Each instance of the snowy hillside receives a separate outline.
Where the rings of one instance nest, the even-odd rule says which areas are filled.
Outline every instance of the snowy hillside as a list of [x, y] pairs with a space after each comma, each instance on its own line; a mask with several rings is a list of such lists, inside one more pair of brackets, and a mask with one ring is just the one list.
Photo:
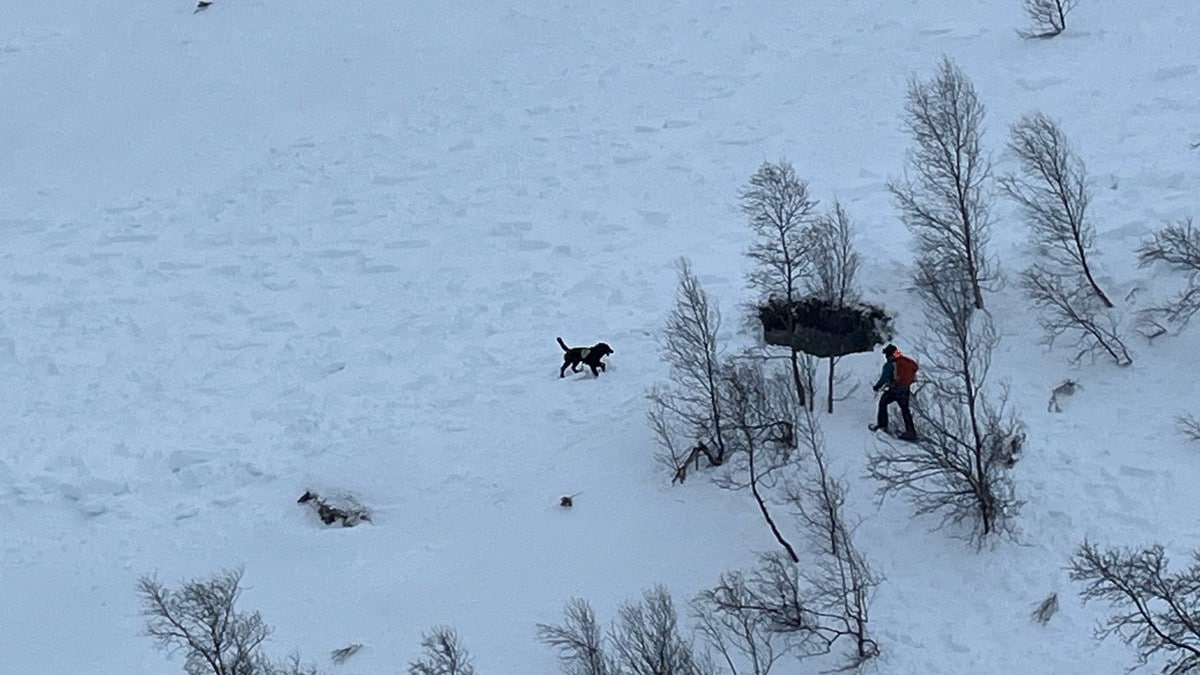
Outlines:
[[[1116, 673], [1136, 660], [1124, 644], [1092, 640], [1104, 604], [1081, 605], [1064, 566], [1084, 538], [1109, 546], [1163, 545], [1178, 565], [1200, 546], [1200, 446], [1175, 432], [1176, 416], [1197, 413], [1196, 328], [1148, 342], [1131, 329], [1134, 312], [1177, 289], [1179, 276], [1137, 267], [1136, 246], [1163, 224], [1200, 213], [1200, 106], [1200, 3], [1082, 0], [1064, 34], [1050, 41], [1017, 38], [1025, 19], [1017, 0], [763, 2], [442, 3], [219, 0], [199, 14], [190, 2], [9, 2], [0, 12], [0, 510], [0, 674], [180, 673], [183, 665], [144, 637], [136, 582], [149, 574], [168, 584], [244, 566], [243, 609], [260, 611], [275, 630], [267, 649], [279, 657], [295, 651], [328, 673], [399, 673], [417, 656], [423, 630], [453, 625], [484, 675], [558, 673], [554, 651], [538, 642], [534, 624], [558, 622], [569, 598], [586, 597], [606, 624], [621, 604], [662, 583], [680, 604], [776, 545], [748, 494], [721, 490], [704, 477], [673, 486], [646, 420], [646, 390], [667, 377], [656, 341], [675, 295], [674, 260], [685, 255], [722, 307], [729, 350], [754, 344], [741, 327], [749, 237], [737, 194], [763, 161], [790, 160], [824, 208], [839, 198], [858, 227], [865, 297], [898, 313], [896, 343], [919, 353], [922, 313], [911, 287], [913, 246], [885, 184], [900, 175], [909, 141], [901, 121], [908, 78], [929, 76], [945, 54], [972, 79], [987, 110], [985, 140], [1000, 172], [1014, 170], [1002, 153], [1009, 126], [1033, 109], [1059, 120], [1093, 176], [1097, 272], [1127, 323], [1134, 364], [1124, 369], [1040, 346], [1041, 330], [1014, 282], [987, 296], [1002, 338], [991, 367], [1028, 429], [1026, 452], [1012, 473], [1022, 507], [1017, 536], [977, 551], [895, 497], [878, 504], [865, 470], [879, 353], [849, 356], [838, 367], [858, 391], [822, 420], [831, 464], [848, 481], [859, 546], [884, 579], [873, 600], [870, 627], [883, 652], [869, 673]], [[295, 500], [306, 490], [351, 492], [374, 510], [373, 524], [326, 529]], [[1025, 226], [1010, 203], [996, 196], [993, 249], [1009, 282], [1028, 264]], [[560, 335], [571, 345], [612, 344], [607, 373], [558, 378]], [[1050, 389], [1069, 377], [1083, 385], [1059, 414], [1046, 411]], [[1029, 621], [1031, 607], [1054, 591], [1062, 607], [1045, 627]], [[355, 642], [365, 647], [343, 665], [330, 665], [327, 653]], [[816, 665], [785, 659], [773, 673], [815, 673]], [[559, 508], [559, 496], [577, 493], [573, 509]]]

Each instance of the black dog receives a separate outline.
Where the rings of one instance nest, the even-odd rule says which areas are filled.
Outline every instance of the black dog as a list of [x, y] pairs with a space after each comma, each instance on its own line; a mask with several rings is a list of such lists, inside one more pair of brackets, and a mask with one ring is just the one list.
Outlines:
[[615, 353], [607, 343], [601, 342], [589, 348], [577, 347], [573, 348], [566, 345], [562, 338], [555, 338], [564, 352], [564, 360], [560, 370], [560, 378], [565, 376], [566, 367], [570, 366], [573, 372], [578, 372], [580, 363], [591, 368], [593, 375], [598, 377], [600, 370], [606, 370], [606, 365], [600, 360], [606, 356]]

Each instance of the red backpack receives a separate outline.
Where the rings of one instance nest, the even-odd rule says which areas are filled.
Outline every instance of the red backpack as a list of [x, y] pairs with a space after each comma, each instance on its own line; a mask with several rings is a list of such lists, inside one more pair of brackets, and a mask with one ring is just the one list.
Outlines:
[[911, 358], [897, 352], [895, 356], [893, 380], [897, 385], [908, 386], [913, 384], [916, 380], [917, 372], [919, 367], [917, 362]]

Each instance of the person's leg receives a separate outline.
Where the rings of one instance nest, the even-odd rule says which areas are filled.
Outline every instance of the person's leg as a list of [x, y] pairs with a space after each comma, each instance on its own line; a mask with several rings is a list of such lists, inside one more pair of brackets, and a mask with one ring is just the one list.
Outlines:
[[886, 389], [879, 400], [876, 422], [876, 429], [887, 430], [889, 421], [887, 407], [895, 400], [892, 389]]
[[896, 401], [900, 408], [905, 427], [904, 436], [914, 438], [916, 437], [915, 427], [910, 407], [910, 393], [907, 389], [896, 394]]

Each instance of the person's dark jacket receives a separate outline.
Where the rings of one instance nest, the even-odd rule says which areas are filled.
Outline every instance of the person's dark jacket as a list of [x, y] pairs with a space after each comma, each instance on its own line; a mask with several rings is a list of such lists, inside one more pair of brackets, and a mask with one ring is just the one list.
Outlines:
[[873, 387], [873, 391], [878, 391], [891, 383], [894, 377], [895, 366], [893, 360], [889, 358], [884, 363], [880, 377]]

